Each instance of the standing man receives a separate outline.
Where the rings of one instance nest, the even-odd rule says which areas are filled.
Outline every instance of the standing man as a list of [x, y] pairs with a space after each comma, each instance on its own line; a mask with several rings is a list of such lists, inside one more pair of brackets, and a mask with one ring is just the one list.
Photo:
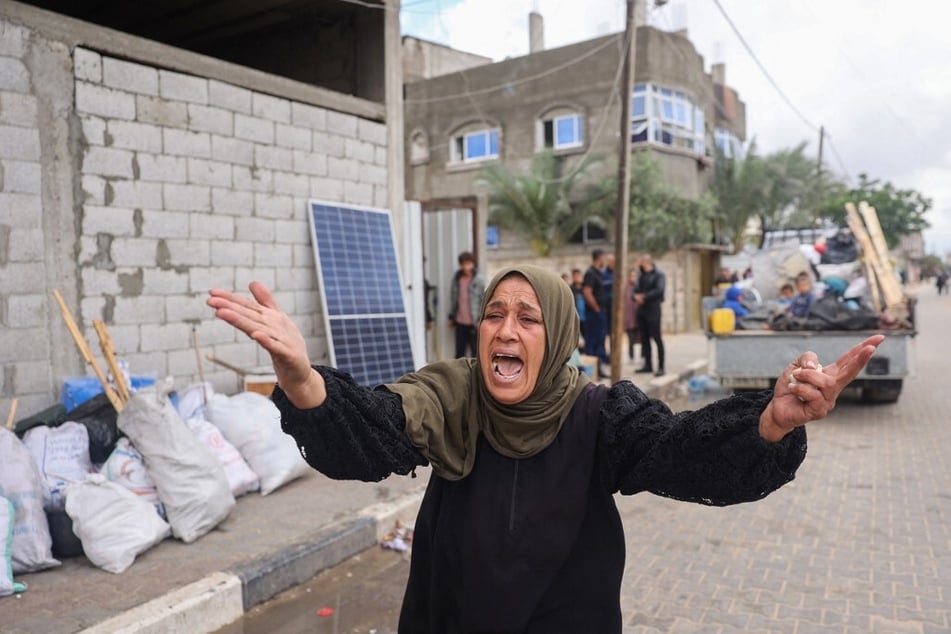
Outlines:
[[599, 360], [599, 378], [605, 378], [609, 376], [604, 369], [610, 362], [605, 346], [606, 331], [609, 317], [607, 309], [603, 275], [605, 268], [605, 255], [602, 249], [594, 249], [592, 253], [592, 263], [584, 275], [582, 292], [585, 300], [584, 349], [586, 354], [596, 356]]
[[646, 254], [641, 256], [639, 263], [640, 273], [634, 292], [634, 299], [638, 306], [637, 313], [638, 326], [641, 336], [643, 366], [634, 372], [641, 373], [648, 373], [653, 372], [651, 347], [651, 339], [656, 343], [658, 352], [658, 365], [654, 376], [662, 376], [665, 372], [665, 351], [661, 335], [661, 306], [664, 300], [665, 286], [665, 278], [664, 273], [654, 266], [652, 256]]
[[467, 356], [475, 357], [477, 353], [476, 336], [486, 282], [478, 275], [475, 265], [475, 258], [471, 252], [463, 252], [458, 257], [459, 268], [454, 275], [451, 286], [449, 325], [455, 332], [455, 358], [461, 358]]

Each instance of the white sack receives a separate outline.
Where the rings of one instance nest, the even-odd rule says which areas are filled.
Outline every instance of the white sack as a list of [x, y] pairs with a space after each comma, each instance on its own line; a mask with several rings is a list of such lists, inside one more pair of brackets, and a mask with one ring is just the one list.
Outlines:
[[85, 555], [93, 564], [109, 572], [120, 573], [127, 569], [134, 561], [136, 556], [162, 541], [171, 534], [169, 525], [156, 514], [153, 506], [122, 486], [108, 480], [101, 474], [90, 474], [84, 481], [67, 485], [65, 509], [72, 521], [73, 531], [82, 543]]
[[7, 596], [16, 592], [21, 592], [25, 590], [25, 584], [15, 583], [13, 578], [12, 561], [13, 544], [15, 517], [15, 510], [12, 502], [0, 496], [0, 597]]
[[13, 503], [15, 510], [15, 518], [12, 561], [13, 573], [33, 572], [60, 565], [59, 561], [53, 558], [51, 550], [52, 542], [44, 506], [49, 499], [49, 491], [33, 457], [28, 449], [13, 432], [0, 427], [0, 495]]
[[211, 399], [215, 392], [210, 382], [196, 383], [178, 392], [178, 401], [176, 407], [182, 419], [186, 421], [191, 418], [197, 416], [204, 417], [206, 401]]
[[223, 436], [221, 431], [212, 423], [199, 416], [193, 416], [185, 421], [188, 428], [194, 433], [196, 437], [214, 452], [222, 466], [228, 481], [231, 492], [236, 497], [260, 488], [259, 479], [236, 448]]
[[90, 458], [88, 429], [80, 423], [67, 421], [57, 427], [40, 426], [32, 428], [25, 433], [22, 442], [31, 452], [36, 462], [50, 492], [50, 498], [44, 509], [50, 512], [63, 511], [65, 503], [64, 491], [67, 484], [81, 481], [93, 470]]
[[187, 543], [194, 541], [215, 527], [228, 516], [235, 503], [222, 466], [212, 451], [202, 444], [188, 428], [166, 396], [154, 390], [134, 392], [117, 419], [118, 427], [132, 442], [142, 455], [148, 472], [155, 484], [166, 511], [173, 535]]
[[223, 434], [239, 451], [260, 479], [262, 495], [266, 495], [287, 483], [306, 474], [310, 468], [301, 455], [295, 440], [282, 431], [279, 410], [268, 397], [254, 392], [245, 391], [230, 397], [216, 393], [208, 403], [206, 409], [207, 418], [219, 428]]
[[142, 456], [127, 437], [122, 437], [116, 442], [116, 447], [102, 466], [100, 472], [109, 480], [122, 486], [153, 506], [160, 517], [166, 519], [166, 513], [154, 483], [145, 466]]

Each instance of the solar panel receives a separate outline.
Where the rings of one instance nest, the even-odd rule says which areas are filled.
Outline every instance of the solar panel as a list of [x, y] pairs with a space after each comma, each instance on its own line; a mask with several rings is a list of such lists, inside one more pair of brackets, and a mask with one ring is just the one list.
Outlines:
[[323, 304], [331, 365], [352, 375], [358, 383], [370, 386], [393, 381], [415, 367], [390, 214], [388, 210], [313, 201], [309, 202], [311, 234]]

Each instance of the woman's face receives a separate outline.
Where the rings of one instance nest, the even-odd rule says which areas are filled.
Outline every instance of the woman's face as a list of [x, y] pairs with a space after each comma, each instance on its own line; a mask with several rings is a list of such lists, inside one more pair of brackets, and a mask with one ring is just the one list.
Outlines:
[[511, 405], [523, 401], [531, 394], [537, 384], [545, 354], [546, 334], [543, 314], [536, 294], [530, 283], [522, 277], [514, 276], [500, 281], [487, 304], [479, 328], [478, 344], [480, 365], [483, 379], [491, 396], [500, 404]]

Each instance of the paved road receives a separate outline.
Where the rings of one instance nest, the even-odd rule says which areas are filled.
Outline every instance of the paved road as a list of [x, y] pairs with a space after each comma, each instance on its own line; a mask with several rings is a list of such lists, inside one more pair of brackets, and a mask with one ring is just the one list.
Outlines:
[[[937, 297], [932, 288], [924, 289], [919, 306], [918, 378], [908, 382], [898, 404], [870, 406], [845, 398], [831, 417], [809, 427], [809, 454], [795, 481], [761, 502], [725, 508], [710, 508], [644, 495], [618, 499], [629, 545], [622, 595], [626, 633], [764, 632], [795, 633], [831, 632], [922, 633], [951, 632], [951, 462], [946, 458], [951, 441], [951, 381], [948, 376], [951, 341], [940, 326], [951, 316], [951, 297]], [[294, 632], [316, 631], [389, 632], [409, 566], [398, 554], [380, 551], [368, 553], [318, 577], [310, 584], [262, 608], [228, 634], [271, 631]], [[339, 606], [334, 622], [315, 616], [319, 606]]]

